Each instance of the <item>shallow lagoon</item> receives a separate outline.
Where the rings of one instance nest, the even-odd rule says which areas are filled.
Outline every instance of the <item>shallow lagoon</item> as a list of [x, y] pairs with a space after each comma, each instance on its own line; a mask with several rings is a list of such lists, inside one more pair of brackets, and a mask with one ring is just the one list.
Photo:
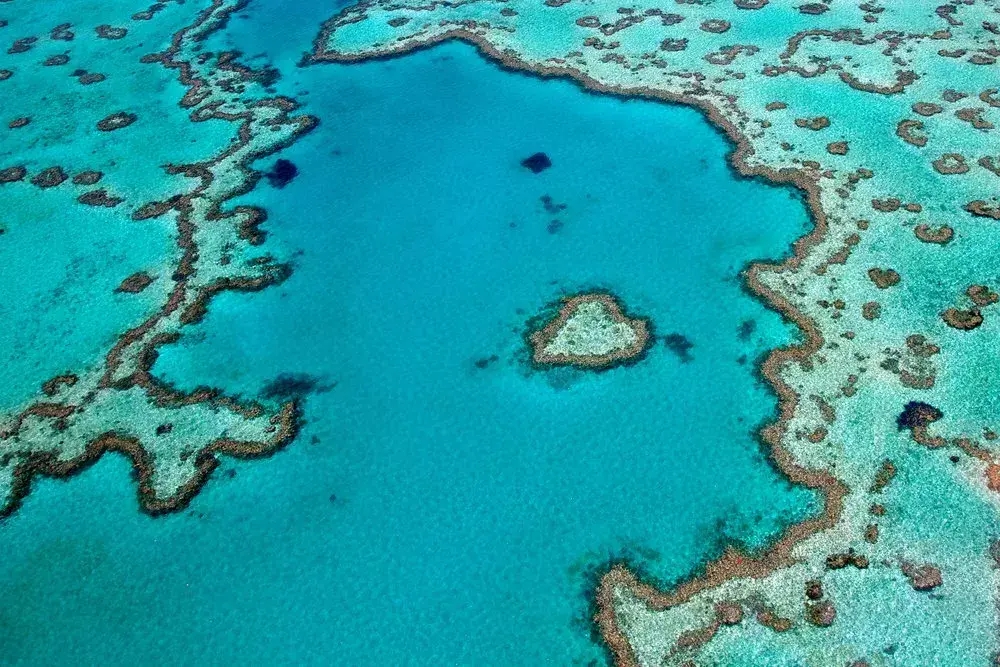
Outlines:
[[[164, 349], [155, 371], [184, 388], [207, 382], [252, 397], [284, 373], [315, 375], [320, 390], [307, 398], [305, 431], [290, 448], [268, 461], [223, 466], [186, 514], [152, 520], [138, 514], [124, 462], [107, 459], [70, 484], [45, 481], [6, 525], [0, 540], [38, 548], [16, 550], [0, 568], [0, 580], [8, 592], [0, 650], [13, 661], [56, 659], [71, 639], [82, 661], [131, 662], [155, 650], [180, 662], [240, 660], [358, 664], [503, 664], [584, 662], [598, 655], [586, 625], [588, 571], [615, 555], [631, 555], [658, 578], [673, 581], [719, 551], [718, 531], [756, 547], [814, 508], [809, 493], [788, 487], [767, 463], [751, 434], [774, 409], [774, 398], [752, 375], [757, 357], [795, 334], [742, 289], [738, 273], [748, 258], [781, 256], [809, 222], [795, 193], [735, 177], [725, 164], [726, 142], [690, 109], [587, 95], [570, 84], [503, 73], [463, 45], [450, 44], [394, 61], [289, 71], [280, 86], [309, 90], [306, 110], [321, 117], [321, 127], [282, 154], [298, 166], [299, 176], [282, 189], [260, 188], [244, 200], [267, 207], [272, 241], [296, 261], [291, 280], [257, 295], [224, 295], [181, 345]], [[597, 375], [529, 370], [522, 337], [526, 320], [561, 294], [595, 286], [613, 289], [634, 312], [653, 318], [658, 334], [680, 333], [693, 343], [688, 363], [660, 342], [641, 364]], [[518, 163], [538, 150], [551, 156], [553, 168], [535, 176]]]

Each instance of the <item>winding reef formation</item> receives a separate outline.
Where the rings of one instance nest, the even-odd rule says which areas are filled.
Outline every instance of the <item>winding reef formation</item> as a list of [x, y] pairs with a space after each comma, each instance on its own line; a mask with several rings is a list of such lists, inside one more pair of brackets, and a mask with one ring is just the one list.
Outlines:
[[[1000, 322], [991, 311], [1000, 279], [997, 124], [1000, 17], [996, 0], [900, 3], [782, 0], [676, 0], [672, 3], [497, 0], [415, 3], [366, 0], [326, 22], [303, 64], [356, 61], [398, 55], [448, 39], [463, 39], [510, 69], [573, 79], [593, 91], [696, 106], [733, 141], [735, 170], [801, 189], [816, 224], [782, 264], [753, 263], [745, 272], [746, 285], [801, 329], [802, 344], [772, 352], [760, 370], [779, 396], [779, 418], [760, 433], [773, 462], [791, 480], [823, 494], [824, 512], [792, 527], [766, 551], [750, 554], [733, 549], [672, 587], [638, 575], [634, 563], [611, 563], [595, 594], [595, 622], [618, 664], [991, 664], [998, 654], [997, 604], [1000, 564], [997, 338]], [[17, 211], [58, 210], [51, 225], [86, 214], [125, 234], [136, 224], [169, 239], [168, 248], [102, 286], [126, 331], [110, 344], [40, 378], [31, 397], [12, 393], [0, 424], [0, 508], [15, 510], [36, 474], [72, 475], [109, 450], [129, 455], [138, 470], [140, 503], [149, 513], [177, 509], [192, 497], [217, 464], [215, 455], [266, 456], [295, 436], [298, 406], [238, 402], [210, 389], [179, 393], [150, 374], [158, 351], [204, 315], [211, 297], [225, 290], [257, 290], [285, 279], [289, 270], [264, 246], [263, 211], [225, 203], [252, 188], [259, 177], [248, 165], [288, 144], [315, 125], [292, 101], [266, 92], [273, 73], [240, 66], [235, 53], [207, 51], [206, 38], [224, 25], [241, 2], [161, 2], [144, 9], [114, 1], [94, 18], [87, 2], [1, 4], [0, 94], [6, 101], [0, 171], [5, 207], [0, 249], [6, 270], [37, 249]], [[188, 154], [164, 138], [197, 128], [214, 136]], [[153, 103], [172, 88], [185, 114], [183, 131]], [[166, 92], [132, 104], [123, 97], [135, 85]], [[57, 86], [71, 86], [69, 107], [46, 95]], [[54, 302], [31, 302], [39, 318], [52, 317]], [[80, 231], [69, 223], [56, 234], [71, 238]], [[149, 164], [169, 166], [147, 180]], [[157, 155], [128, 150], [133, 141]]]
[[[102, 20], [117, 12], [132, 13], [130, 28], [86, 24], [96, 19], [87, 3], [4, 5], [4, 35], [37, 31], [37, 36], [19, 38], [2, 58], [7, 74], [0, 85], [6, 107], [32, 111], [32, 124], [5, 138], [0, 156], [9, 229], [0, 248], [6, 267], [16, 267], [18, 258], [38, 256], [38, 250], [20, 246], [32, 237], [18, 215], [37, 216], [37, 206], [72, 202], [55, 218], [72, 220], [88, 204], [101, 207], [104, 225], [131, 229], [140, 224], [155, 238], [157, 229], [172, 241], [157, 260], [121, 282], [108, 303], [132, 313], [125, 330], [103, 354], [77, 361], [82, 365], [44, 382], [34, 398], [8, 398], [21, 406], [0, 420], [0, 514], [12, 512], [28, 492], [34, 475], [68, 475], [79, 471], [110, 450], [126, 454], [138, 470], [140, 506], [151, 514], [183, 508], [214, 470], [219, 453], [240, 457], [267, 455], [291, 440], [296, 432], [298, 407], [294, 399], [273, 406], [233, 400], [208, 387], [182, 394], [154, 378], [150, 371], [160, 346], [176, 340], [184, 327], [201, 319], [212, 296], [227, 290], [258, 290], [285, 279], [289, 269], [262, 248], [264, 212], [247, 206], [224, 207], [225, 202], [251, 189], [260, 176], [249, 168], [250, 163], [283, 147], [315, 125], [311, 117], [293, 114], [297, 105], [287, 98], [267, 96], [260, 82], [267, 77], [236, 62], [234, 53], [211, 53], [201, 49], [206, 36], [223, 26], [241, 3], [215, 0], [205, 7], [162, 2], [143, 12], [123, 1], [102, 8]], [[105, 66], [110, 75], [83, 81], [85, 69], [73, 73], [88, 87], [81, 93], [72, 79], [49, 80], [42, 69], [55, 63], [36, 54], [54, 50]], [[62, 306], [57, 289], [49, 303], [17, 314], [41, 319], [58, 317]], [[73, 106], [53, 105], [45, 95], [58, 86], [74, 86]], [[170, 130], [209, 147], [180, 148]], [[130, 94], [141, 96], [140, 113], [121, 111]], [[172, 159], [200, 150], [204, 158], [175, 164]], [[136, 151], [130, 142], [145, 142], [143, 131], [159, 138]], [[100, 180], [116, 191], [81, 191]], [[151, 164], [159, 172], [154, 185], [143, 181]], [[80, 21], [59, 23], [51, 17], [60, 11]], [[96, 127], [104, 132], [75, 133], [75, 127]], [[55, 167], [47, 160], [56, 153], [64, 163]], [[18, 354], [50, 354], [35, 348]], [[178, 92], [165, 100], [158, 90]], [[190, 126], [206, 122], [207, 133]], [[147, 53], [154, 44], [162, 44], [162, 51]], [[113, 131], [113, 143], [99, 136]], [[150, 26], [159, 20], [175, 27]], [[87, 313], [71, 316], [82, 323]]]
[[[339, 12], [324, 25], [303, 65], [391, 57], [453, 38], [470, 42], [504, 67], [547, 77], [567, 77], [596, 92], [690, 105], [699, 109], [734, 142], [732, 164], [739, 173], [798, 187], [811, 209], [815, 225], [782, 264], [755, 263], [744, 272], [747, 286], [801, 329], [801, 344], [771, 352], [760, 369], [779, 397], [779, 418], [760, 432], [772, 461], [792, 481], [822, 493], [824, 512], [791, 528], [767, 550], [749, 555], [733, 548], [676, 586], [638, 577], [632, 563], [611, 563], [596, 592], [596, 622], [617, 664], [819, 664], [991, 664], [997, 654], [998, 524], [998, 376], [983, 369], [994, 366], [998, 324], [988, 315], [965, 327], [944, 312], [980, 312], [967, 286], [996, 289], [1000, 273], [997, 185], [995, 125], [1000, 121], [995, 62], [1000, 55], [1000, 9], [993, 0], [955, 0], [946, 4], [770, 0], [678, 0], [673, 3], [488, 0], [418, 3], [369, 0]], [[897, 428], [897, 419], [915, 400], [935, 411], [933, 420]]]
[[564, 298], [556, 316], [542, 328], [531, 333], [528, 338], [532, 348], [532, 361], [539, 366], [571, 365], [584, 368], [603, 369], [638, 360], [647, 349], [651, 339], [648, 322], [643, 319], [626, 317], [614, 296], [606, 293], [586, 293]]

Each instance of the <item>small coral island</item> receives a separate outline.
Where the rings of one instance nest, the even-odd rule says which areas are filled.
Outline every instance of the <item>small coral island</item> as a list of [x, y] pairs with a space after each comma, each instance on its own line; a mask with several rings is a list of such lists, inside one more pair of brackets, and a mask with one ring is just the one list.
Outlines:
[[557, 314], [538, 329], [529, 332], [528, 340], [532, 350], [532, 362], [539, 366], [571, 366], [599, 370], [637, 361], [644, 356], [652, 340], [650, 323], [648, 319], [627, 317], [616, 297], [608, 293], [598, 292], [577, 294], [563, 298]]

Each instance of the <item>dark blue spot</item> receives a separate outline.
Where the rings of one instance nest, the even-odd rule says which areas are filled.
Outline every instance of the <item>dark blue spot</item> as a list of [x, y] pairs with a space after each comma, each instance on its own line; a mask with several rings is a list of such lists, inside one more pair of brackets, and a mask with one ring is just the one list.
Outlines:
[[553, 165], [549, 157], [544, 152], [538, 152], [525, 159], [520, 164], [533, 172], [533, 173], [537, 174], [547, 169]]
[[910, 401], [906, 405], [903, 411], [897, 418], [897, 425], [899, 430], [918, 428], [925, 427], [943, 417], [943, 412], [937, 408], [929, 404], [918, 401]]
[[277, 160], [273, 168], [264, 174], [271, 185], [276, 188], [282, 188], [290, 182], [298, 173], [298, 169], [291, 161], [282, 158]]

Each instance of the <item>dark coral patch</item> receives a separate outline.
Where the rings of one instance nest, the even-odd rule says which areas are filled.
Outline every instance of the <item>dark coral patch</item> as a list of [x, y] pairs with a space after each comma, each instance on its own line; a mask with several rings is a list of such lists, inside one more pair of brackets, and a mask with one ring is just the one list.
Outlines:
[[7, 51], [7, 53], [12, 55], [22, 53], [29, 51], [37, 40], [37, 37], [26, 37], [16, 40], [13, 44]]
[[845, 568], [849, 566], [859, 569], [867, 569], [870, 564], [869, 558], [865, 555], [856, 553], [853, 548], [849, 548], [847, 552], [837, 553], [828, 555], [825, 562], [826, 568], [830, 570], [837, 570]]
[[868, 270], [868, 275], [871, 281], [880, 289], [886, 289], [894, 286], [900, 283], [901, 279], [900, 274], [893, 269], [885, 269], [874, 267]]
[[120, 293], [136, 294], [141, 292], [151, 285], [154, 279], [144, 271], [140, 271], [126, 277], [114, 291]]
[[961, 331], [969, 331], [977, 328], [982, 325], [984, 320], [982, 315], [978, 308], [974, 308], [967, 310], [953, 308], [949, 308], [940, 315], [948, 326]]
[[138, 221], [145, 220], [161, 216], [174, 207], [175, 202], [171, 200], [160, 202], [150, 202], [141, 206], [132, 213], [132, 219]]
[[103, 173], [95, 170], [86, 170], [75, 175], [72, 180], [72, 183], [76, 185], [85, 185], [87, 186], [97, 184], [103, 177]]
[[29, 181], [34, 185], [43, 189], [57, 186], [64, 182], [68, 177], [64, 170], [58, 166], [55, 166], [44, 169]]
[[111, 195], [104, 188], [87, 192], [81, 195], [76, 199], [82, 204], [92, 206], [112, 208], [125, 201], [120, 197]]
[[870, 301], [862, 305], [862, 315], [866, 320], [871, 321], [878, 319], [881, 315], [881, 306], [878, 302]]
[[27, 171], [25, 167], [21, 166], [14, 166], [0, 169], [0, 184], [21, 181], [26, 177]]
[[927, 592], [943, 584], [941, 573], [939, 568], [931, 564], [916, 565], [905, 562], [901, 564], [901, 569], [904, 575], [908, 578], [913, 589], [920, 592]]
[[477, 369], [486, 369], [491, 365], [499, 361], [499, 355], [493, 354], [488, 357], [484, 357], [476, 360], [474, 364]]
[[669, 350], [677, 356], [682, 363], [689, 363], [693, 358], [690, 352], [694, 345], [690, 340], [683, 335], [675, 332], [665, 335], [663, 339], [664, 343]]
[[990, 205], [986, 200], [974, 200], [965, 205], [963, 209], [974, 216], [989, 218], [996, 220], [1000, 220], [1000, 206]]
[[957, 153], [947, 153], [932, 162], [932, 166], [939, 174], [946, 175], [960, 175], [968, 172], [970, 168], [966, 162], [965, 157]]
[[134, 13], [131, 18], [136, 21], [142, 21], [151, 20], [155, 15], [166, 7], [166, 4], [162, 2], [155, 2], [151, 6], [145, 10]]
[[943, 112], [943, 106], [934, 103], [922, 102], [918, 102], [912, 105], [912, 108], [914, 112], [925, 117], [934, 115]]
[[967, 288], [966, 293], [976, 306], [983, 307], [991, 305], [1000, 301], [1000, 295], [993, 291], [987, 285], [972, 285]]
[[69, 23], [64, 23], [58, 25], [51, 30], [50, 35], [50, 39], [57, 41], [72, 41], [75, 36], [71, 29], [72, 25]]
[[925, 428], [932, 423], [941, 419], [944, 415], [942, 411], [935, 407], [927, 403], [919, 401], [910, 401], [905, 406], [903, 411], [897, 418], [896, 422], [899, 430]]
[[926, 243], [942, 245], [946, 244], [951, 241], [954, 235], [954, 229], [947, 225], [942, 225], [935, 229], [926, 224], [919, 224], [914, 228], [914, 232], [918, 239]]
[[730, 29], [731, 25], [728, 21], [721, 19], [710, 19], [705, 21], [700, 25], [700, 29], [706, 32], [717, 34], [725, 33]]
[[795, 121], [795, 125], [801, 128], [805, 128], [816, 131], [829, 127], [830, 123], [829, 119], [825, 115], [813, 118], [797, 118]]
[[133, 113], [124, 111], [120, 111], [109, 115], [104, 118], [97, 123], [97, 128], [102, 131], [107, 132], [118, 130], [127, 127], [133, 123], [138, 119], [137, 115]]
[[104, 81], [107, 77], [103, 74], [99, 73], [84, 72], [78, 76], [78, 81], [83, 85], [90, 85]]
[[815, 15], [823, 14], [830, 9], [827, 4], [817, 2], [815, 3], [809, 3], [799, 6], [798, 9], [802, 14]]
[[286, 159], [278, 159], [270, 170], [264, 174], [270, 185], [276, 188], [283, 188], [293, 179], [297, 176], [298, 170], [294, 163]]
[[849, 149], [848, 141], [839, 141], [837, 142], [833, 142], [827, 145], [827, 150], [829, 154], [842, 156], [847, 154]]
[[836, 609], [831, 601], [825, 600], [823, 601], [806, 605], [807, 616], [807, 620], [812, 624], [819, 627], [828, 627], [833, 624], [836, 618]]
[[671, 52], [676, 52], [685, 50], [688, 45], [688, 39], [684, 38], [668, 38], [661, 41], [659, 48], [664, 51]]
[[543, 152], [538, 152], [521, 161], [521, 165], [536, 174], [541, 173], [552, 166], [552, 162], [548, 155]]
[[869, 493], [882, 493], [886, 487], [890, 484], [897, 474], [897, 468], [891, 460], [885, 458], [876, 474], [873, 482], [869, 489]]
[[79, 379], [77, 375], [68, 372], [52, 378], [43, 383], [42, 388], [43, 393], [47, 396], [55, 396], [63, 386], [71, 387], [75, 385]]
[[567, 205], [563, 203], [557, 203], [548, 195], [543, 195], [540, 199], [546, 212], [555, 215], [560, 213], [566, 209]]
[[115, 40], [123, 38], [127, 35], [127, 28], [115, 27], [108, 24], [103, 24], [96, 27], [95, 31], [99, 37], [104, 39]]
[[277, 399], [284, 400], [302, 397], [308, 394], [321, 393], [328, 391], [336, 384], [328, 385], [322, 383], [318, 377], [302, 373], [290, 373], [288, 374], [281, 374], [266, 384], [261, 391], [261, 397], [268, 399]]
[[64, 65], [68, 63], [70, 59], [67, 54], [60, 54], [51, 56], [44, 61], [43, 65], [48, 67], [55, 66], [60, 66]]

